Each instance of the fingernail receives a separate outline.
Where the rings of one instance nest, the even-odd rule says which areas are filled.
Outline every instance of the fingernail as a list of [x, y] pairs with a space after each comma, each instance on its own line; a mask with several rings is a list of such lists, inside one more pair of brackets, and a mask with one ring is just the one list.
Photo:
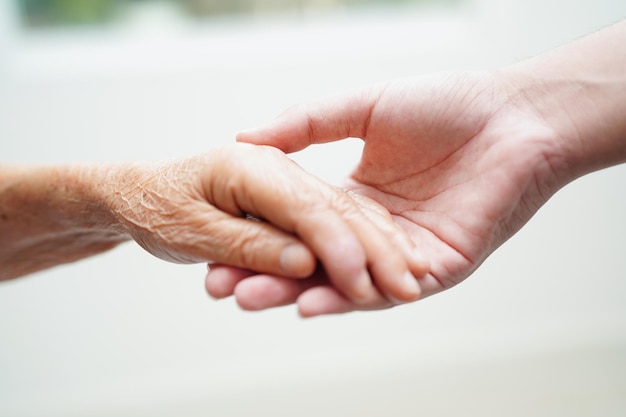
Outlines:
[[258, 129], [254, 128], [246, 128], [248, 129], [239, 130], [241, 131], [237, 132], [237, 135], [244, 135], [254, 131]]
[[364, 304], [368, 302], [372, 294], [373, 285], [369, 274], [367, 270], [363, 270], [357, 278], [354, 287], [355, 292], [353, 301], [357, 304]]
[[259, 132], [262, 128], [263, 127], [254, 127], [252, 128], [248, 128], [237, 132], [236, 136], [236, 140], [239, 141], [245, 139], [244, 137], [248, 135], [253, 135]]
[[295, 277], [305, 277], [309, 275], [313, 272], [314, 265], [312, 265], [311, 255], [308, 249], [304, 246], [300, 244], [290, 244], [283, 249], [280, 255], [279, 260], [280, 268], [286, 276]]
[[407, 271], [403, 277], [403, 281], [405, 290], [411, 295], [411, 298], [415, 299], [419, 297], [421, 293], [421, 289], [415, 277], [411, 273]]
[[422, 276], [426, 274], [430, 271], [430, 263], [428, 259], [420, 252], [414, 249], [411, 253], [415, 267], [411, 272], [418, 276]]

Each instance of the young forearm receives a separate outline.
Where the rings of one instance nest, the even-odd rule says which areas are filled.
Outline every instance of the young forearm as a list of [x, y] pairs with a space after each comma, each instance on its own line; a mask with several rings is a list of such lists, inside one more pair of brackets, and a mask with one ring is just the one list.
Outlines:
[[103, 205], [105, 189], [104, 169], [94, 167], [59, 166], [55, 167], [0, 167], [0, 280], [11, 279], [57, 265], [73, 261], [108, 250], [129, 238], [120, 227], [116, 225], [115, 220]]
[[603, 30], [541, 55], [505, 69], [517, 81], [519, 97], [535, 109], [555, 130], [561, 141], [560, 147], [566, 169], [565, 182], [593, 171], [626, 162], [626, 20]]

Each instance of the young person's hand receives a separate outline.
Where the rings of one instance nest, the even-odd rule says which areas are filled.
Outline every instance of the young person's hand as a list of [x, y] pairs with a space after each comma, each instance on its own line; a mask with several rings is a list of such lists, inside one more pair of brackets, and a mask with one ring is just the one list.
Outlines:
[[[361, 161], [346, 182], [346, 188], [381, 204], [393, 215], [394, 221], [408, 233], [431, 266], [430, 273], [418, 279], [424, 297], [447, 289], [467, 278], [493, 251], [520, 229], [557, 190], [580, 175], [626, 161], [626, 21], [562, 48], [514, 66], [493, 72], [441, 74], [394, 81], [358, 92], [311, 104], [293, 107], [268, 126], [240, 133], [238, 141], [275, 146], [286, 152], [294, 152], [315, 144], [356, 137], [365, 141]], [[243, 308], [260, 309], [295, 302], [303, 316], [344, 312], [361, 308], [326, 281], [306, 283], [218, 265], [207, 274], [208, 293], [222, 297], [234, 294]]]

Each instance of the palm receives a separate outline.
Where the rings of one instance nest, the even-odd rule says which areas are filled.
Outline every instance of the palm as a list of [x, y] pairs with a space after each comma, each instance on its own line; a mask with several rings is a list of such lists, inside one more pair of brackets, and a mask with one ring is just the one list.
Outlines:
[[429, 294], [451, 287], [465, 278], [498, 246], [519, 229], [545, 200], [535, 179], [545, 167], [545, 148], [539, 146], [550, 133], [531, 112], [508, 103], [504, 91], [498, 91], [491, 79], [484, 76], [453, 78], [441, 76], [417, 83], [396, 82], [385, 87], [375, 102], [363, 133], [365, 144], [361, 161], [347, 182], [346, 187], [377, 201], [387, 208], [431, 262], [431, 274], [421, 282], [423, 290]]
[[[453, 76], [441, 75], [393, 82], [361, 93], [341, 97], [333, 101], [292, 108], [270, 126], [240, 135], [240, 140], [276, 146], [287, 152], [297, 151], [313, 143], [322, 143], [350, 137], [361, 137], [365, 143], [361, 161], [344, 185], [347, 189], [377, 201], [393, 215], [396, 222], [412, 239], [431, 264], [431, 272], [419, 279], [424, 297], [453, 286], [469, 276], [491, 252], [517, 231], [558, 188], [551, 163], [556, 136], [551, 129], [521, 97], [509, 96], [508, 82], [490, 74], [463, 74]], [[223, 288], [222, 295], [231, 295], [240, 279], [254, 284], [236, 294], [240, 303], [250, 306], [258, 299], [252, 308], [260, 309], [295, 301], [297, 295], [301, 313], [308, 315], [342, 312], [363, 308], [347, 303], [333, 288], [309, 289], [317, 280], [300, 285], [277, 278], [266, 281], [255, 277], [253, 273], [226, 269], [212, 276], [212, 282]], [[262, 299], [273, 290], [282, 290], [283, 297]], [[388, 308], [391, 303], [382, 303], [368, 308]]]

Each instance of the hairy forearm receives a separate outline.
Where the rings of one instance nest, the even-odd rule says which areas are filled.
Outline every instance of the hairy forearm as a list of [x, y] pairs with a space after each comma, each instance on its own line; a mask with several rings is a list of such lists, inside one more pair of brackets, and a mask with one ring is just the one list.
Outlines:
[[0, 280], [10, 279], [57, 265], [73, 261], [108, 250], [129, 238], [104, 205], [107, 191], [107, 170], [103, 167], [84, 167], [72, 166], [38, 167], [0, 166]]
[[603, 30], [541, 55], [505, 69], [516, 81], [520, 98], [532, 106], [555, 130], [561, 141], [560, 145], [566, 169], [564, 173], [565, 181], [574, 179], [589, 172], [626, 162], [626, 20]]

